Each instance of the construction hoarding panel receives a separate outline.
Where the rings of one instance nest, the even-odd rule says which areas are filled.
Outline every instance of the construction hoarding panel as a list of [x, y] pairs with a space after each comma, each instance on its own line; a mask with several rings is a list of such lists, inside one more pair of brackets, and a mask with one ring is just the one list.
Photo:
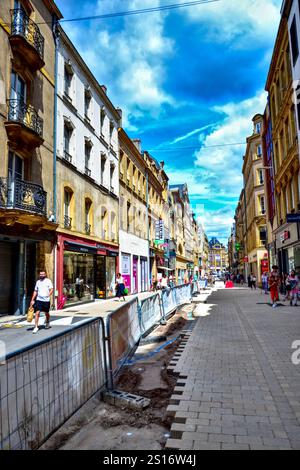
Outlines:
[[0, 366], [0, 449], [21, 449], [25, 450], [36, 449], [58, 428], [91, 397], [106, 384], [106, 375], [103, 350], [104, 330], [102, 319], [90, 321], [79, 327], [55, 337], [28, 350], [20, 351], [8, 358], [6, 362]]

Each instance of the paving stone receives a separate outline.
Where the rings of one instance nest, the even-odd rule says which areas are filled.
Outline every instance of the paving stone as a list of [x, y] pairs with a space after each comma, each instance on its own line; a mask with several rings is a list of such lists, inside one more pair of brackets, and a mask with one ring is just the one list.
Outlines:
[[235, 438], [232, 434], [232, 436], [219, 433], [212, 433], [214, 434], [209, 434], [209, 436], [208, 440], [211, 442], [229, 443], [233, 443], [235, 442]]

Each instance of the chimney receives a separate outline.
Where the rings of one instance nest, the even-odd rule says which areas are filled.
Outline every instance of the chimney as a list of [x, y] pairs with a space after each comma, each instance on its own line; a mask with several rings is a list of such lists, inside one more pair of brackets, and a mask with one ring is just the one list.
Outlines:
[[105, 94], [107, 94], [107, 87], [105, 85], [101, 85], [101, 87]]
[[163, 161], [161, 161], [160, 164], [161, 169], [163, 170], [164, 168], [165, 162]]
[[141, 153], [141, 140], [139, 139], [132, 139], [132, 141], [140, 153]]

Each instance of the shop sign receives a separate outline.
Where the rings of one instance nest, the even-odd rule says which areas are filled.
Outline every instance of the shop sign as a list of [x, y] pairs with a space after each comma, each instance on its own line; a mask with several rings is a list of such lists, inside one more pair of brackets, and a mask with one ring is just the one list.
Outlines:
[[269, 271], [269, 261], [267, 260], [261, 260], [261, 272], [264, 273]]
[[285, 243], [285, 241], [290, 239], [290, 233], [289, 231], [285, 231], [280, 235], [280, 239], [281, 243]]
[[165, 237], [165, 233], [164, 224], [163, 220], [157, 220], [155, 226], [155, 237], [156, 241], [162, 241], [164, 244]]
[[130, 255], [122, 255], [122, 274], [125, 275], [130, 275]]
[[64, 243], [64, 247], [66, 250], [80, 252], [80, 253], [84, 253], [95, 254], [96, 252], [96, 247], [94, 247], [86, 245], [81, 245], [80, 243], [76, 243], [65, 241]]
[[118, 257], [118, 252], [116, 252], [108, 250], [107, 252], [108, 256], [114, 257]]
[[297, 214], [287, 214], [287, 223], [295, 223], [300, 222], [300, 215], [299, 213]]

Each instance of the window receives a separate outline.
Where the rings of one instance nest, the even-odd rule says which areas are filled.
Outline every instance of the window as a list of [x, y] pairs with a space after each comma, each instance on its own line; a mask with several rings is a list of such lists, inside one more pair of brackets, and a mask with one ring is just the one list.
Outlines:
[[261, 123], [257, 123], [255, 126], [256, 133], [259, 134], [260, 134], [261, 130]]
[[111, 239], [112, 241], [116, 241], [116, 215], [113, 211], [111, 214]]
[[265, 245], [267, 241], [267, 227], [265, 226], [263, 226], [259, 228], [260, 243], [263, 245]]
[[105, 170], [106, 162], [106, 158], [105, 154], [102, 153], [101, 156], [101, 184], [104, 185]]
[[103, 134], [103, 130], [105, 118], [106, 114], [104, 106], [102, 106], [100, 112], [100, 130], [102, 136]]
[[296, 16], [294, 16], [291, 26], [290, 30], [291, 44], [292, 53], [293, 61], [293, 65], [294, 67], [296, 63], [299, 55], [299, 53], [298, 38], [296, 20]]
[[260, 169], [258, 171], [258, 180], [260, 185], [264, 184], [264, 170]]
[[130, 202], [127, 202], [127, 232], [130, 232], [131, 225], [131, 221], [130, 217], [131, 211], [130, 213], [131, 206]]
[[295, 198], [294, 189], [293, 178], [290, 183], [291, 197], [291, 210], [295, 209]]
[[64, 73], [64, 92], [67, 97], [71, 99], [71, 89], [72, 83], [73, 73], [71, 70], [70, 66], [66, 64], [65, 66]]
[[87, 140], [85, 143], [85, 173], [87, 176], [91, 176], [90, 164], [91, 150], [91, 145]]
[[110, 121], [110, 141], [112, 140], [114, 128], [114, 124], [113, 121]]
[[110, 165], [110, 189], [113, 193], [114, 190], [113, 183], [115, 168], [115, 166], [112, 162]]
[[103, 240], [107, 240], [108, 236], [108, 213], [106, 207], [103, 206], [101, 209], [101, 220], [102, 234], [102, 238]]
[[262, 147], [263, 146], [259, 145], [257, 147], [257, 156], [259, 159], [262, 155]]
[[72, 225], [72, 220], [70, 217], [70, 209], [72, 197], [72, 192], [70, 189], [66, 188], [64, 190], [64, 227], [70, 229]]
[[68, 162], [72, 162], [71, 147], [71, 141], [73, 132], [73, 128], [70, 122], [65, 121], [64, 124], [64, 157]]
[[90, 234], [91, 230], [90, 217], [91, 213], [91, 209], [92, 203], [89, 199], [85, 199], [85, 232], [88, 234]]
[[26, 100], [26, 86], [25, 82], [17, 73], [13, 71], [11, 75], [11, 90], [10, 99], [13, 100], [17, 100], [20, 105], [25, 104]]
[[265, 198], [264, 196], [260, 196], [260, 207], [261, 213], [263, 216], [266, 212], [265, 207]]
[[91, 98], [91, 94], [90, 90], [86, 89], [85, 88], [84, 101], [84, 110], [85, 118], [90, 119], [89, 113], [90, 109]]

